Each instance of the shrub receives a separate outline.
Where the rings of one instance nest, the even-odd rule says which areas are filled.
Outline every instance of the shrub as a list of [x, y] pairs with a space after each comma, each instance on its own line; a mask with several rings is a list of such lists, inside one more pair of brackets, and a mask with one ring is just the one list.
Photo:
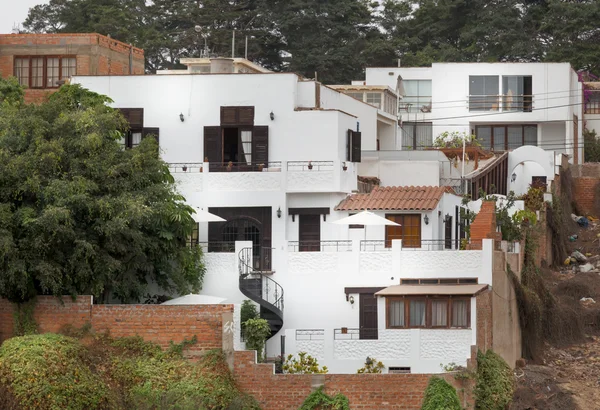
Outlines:
[[378, 374], [382, 372], [385, 367], [381, 361], [377, 361], [375, 358], [367, 357], [365, 362], [365, 366], [362, 368], [358, 369], [357, 373], [360, 374], [370, 373], [374, 373]]
[[255, 304], [251, 301], [247, 299], [248, 300], [244, 300], [241, 306], [240, 313], [240, 320], [242, 324], [246, 322], [247, 320], [251, 319], [255, 319], [259, 317], [259, 313], [258, 312]]
[[435, 376], [430, 379], [426, 389], [424, 399], [421, 410], [462, 410], [458, 396], [455, 388], [442, 378], [436, 377]]
[[258, 318], [256, 319], [249, 319], [244, 324], [244, 334], [246, 342], [246, 348], [249, 350], [256, 350], [258, 361], [263, 361], [263, 353], [266, 340], [271, 334], [271, 330], [267, 320]]
[[323, 387], [320, 387], [310, 394], [305, 400], [299, 410], [311, 410], [315, 409], [324, 410], [350, 410], [349, 402], [346, 396], [340, 393], [339, 393], [332, 397], [323, 392]]
[[477, 381], [475, 389], [476, 410], [505, 410], [512, 401], [514, 386], [514, 376], [512, 370], [504, 360], [497, 354], [490, 349], [486, 353], [478, 352], [477, 357], [477, 362], [478, 366], [477, 373]]
[[284, 373], [295, 374], [324, 374], [328, 372], [326, 365], [321, 368], [320, 369], [317, 359], [309, 355], [305, 352], [298, 352], [298, 359], [294, 358], [290, 353], [282, 367]]

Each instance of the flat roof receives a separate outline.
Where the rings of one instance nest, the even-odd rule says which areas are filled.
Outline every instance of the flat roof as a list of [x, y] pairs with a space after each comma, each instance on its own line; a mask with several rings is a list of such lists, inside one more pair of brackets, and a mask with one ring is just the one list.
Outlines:
[[381, 91], [387, 91], [396, 96], [397, 96], [396, 92], [392, 88], [388, 86], [374, 85], [327, 85], [331, 88], [337, 90], [344, 90], [353, 91], [351, 90], [362, 91], [374, 90]]
[[374, 294], [378, 296], [412, 296], [439, 295], [474, 296], [488, 288], [488, 284], [451, 284], [447, 285], [396, 285], [388, 287]]

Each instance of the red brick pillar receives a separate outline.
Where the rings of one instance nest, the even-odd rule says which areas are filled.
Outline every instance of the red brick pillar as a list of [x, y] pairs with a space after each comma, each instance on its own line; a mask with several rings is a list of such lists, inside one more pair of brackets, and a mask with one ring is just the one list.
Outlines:
[[501, 233], [496, 231], [496, 216], [495, 201], [489, 201], [483, 200], [480, 211], [476, 216], [473, 222], [470, 226], [470, 244], [468, 245], [468, 249], [473, 250], [482, 250], [482, 243], [483, 239], [493, 239], [496, 241], [501, 241]]

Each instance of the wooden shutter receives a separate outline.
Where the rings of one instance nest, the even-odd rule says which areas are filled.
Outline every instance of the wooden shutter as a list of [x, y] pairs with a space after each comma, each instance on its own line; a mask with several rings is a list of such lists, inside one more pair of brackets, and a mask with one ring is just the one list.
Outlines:
[[268, 145], [269, 139], [268, 126], [256, 126], [253, 128], [252, 143], [252, 157], [253, 162], [259, 164], [261, 163], [268, 167], [269, 156], [268, 153]]
[[253, 106], [250, 106], [246, 107], [238, 107], [238, 120], [240, 125], [248, 125], [252, 126], [254, 125], [254, 121], [255, 111]]
[[221, 128], [217, 126], [205, 126], [204, 129], [204, 155], [205, 159], [207, 158], [208, 162], [217, 163], [222, 163], [222, 143]]
[[142, 133], [142, 139], [147, 138], [145, 137], [151, 136], [155, 138], [158, 144], [159, 144], [159, 128], [143, 128]]
[[237, 125], [238, 123], [238, 107], [221, 107], [221, 125]]
[[353, 162], [357, 163], [361, 162], [361, 134], [360, 132], [352, 131], [352, 145], [351, 143], [352, 155], [351, 162]]
[[320, 251], [320, 215], [301, 214], [299, 217], [299, 251]]
[[131, 129], [139, 129], [143, 128], [143, 112], [144, 112], [143, 108], [119, 108], [120, 111], [127, 121]]
[[350, 129], [348, 129], [347, 134], [346, 156], [346, 161], [352, 162], [352, 141], [353, 131]]

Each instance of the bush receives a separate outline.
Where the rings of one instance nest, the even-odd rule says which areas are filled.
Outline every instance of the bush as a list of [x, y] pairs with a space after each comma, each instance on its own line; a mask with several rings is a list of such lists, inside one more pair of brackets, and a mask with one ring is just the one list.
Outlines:
[[382, 373], [383, 369], [385, 369], [384, 365], [381, 361], [377, 361], [375, 358], [367, 357], [365, 362], [365, 366], [362, 368], [358, 369], [357, 374], [373, 373], [378, 374]]
[[462, 410], [456, 389], [443, 379], [435, 376], [430, 379], [426, 389], [423, 404], [420, 410]]
[[478, 352], [477, 357], [477, 362], [478, 366], [477, 373], [477, 381], [475, 389], [476, 410], [505, 410], [512, 401], [514, 386], [514, 376], [512, 370], [504, 360], [492, 350], [488, 350], [486, 353]]
[[298, 359], [294, 358], [290, 353], [287, 358], [285, 362], [282, 367], [284, 373], [295, 374], [324, 374], [328, 372], [326, 365], [321, 368], [320, 369], [317, 359], [309, 355], [305, 352], [298, 352]]
[[324, 410], [350, 410], [349, 402], [346, 396], [340, 393], [339, 393], [332, 397], [323, 392], [323, 387], [320, 387], [310, 394], [304, 401], [299, 410], [311, 410], [315, 409]]
[[271, 330], [267, 320], [257, 318], [259, 319], [249, 319], [244, 324], [244, 334], [246, 342], [246, 348], [249, 350], [256, 350], [258, 361], [263, 361], [263, 353], [266, 340], [271, 334]]
[[240, 313], [240, 320], [243, 325], [247, 320], [259, 318], [259, 314], [257, 310], [256, 306], [252, 301], [248, 300], [244, 300], [241, 306]]

